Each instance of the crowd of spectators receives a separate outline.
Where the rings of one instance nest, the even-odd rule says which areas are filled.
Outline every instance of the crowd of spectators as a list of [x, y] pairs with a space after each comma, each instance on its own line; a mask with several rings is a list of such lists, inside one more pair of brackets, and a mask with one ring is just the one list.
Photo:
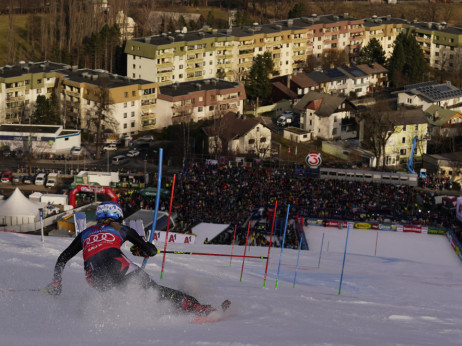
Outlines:
[[[307, 218], [328, 219], [356, 221], [372, 221], [428, 225], [444, 227], [454, 226], [455, 221], [454, 212], [435, 203], [435, 197], [440, 191], [400, 185], [383, 184], [364, 182], [329, 180], [306, 176], [295, 170], [285, 170], [256, 167], [234, 166], [217, 166], [193, 164], [177, 176], [172, 210], [175, 214], [178, 228], [183, 231], [187, 231], [200, 222], [204, 222], [239, 225], [243, 229], [252, 212], [259, 208], [272, 209], [277, 200], [277, 216], [283, 218], [290, 203], [290, 217], [301, 216]], [[143, 196], [135, 191], [121, 194], [119, 200], [127, 213], [133, 212], [140, 208], [155, 208], [155, 198]], [[169, 210], [170, 194], [160, 199], [160, 210]], [[164, 177], [163, 189], [171, 190], [172, 177]], [[255, 243], [262, 239], [255, 237]]]

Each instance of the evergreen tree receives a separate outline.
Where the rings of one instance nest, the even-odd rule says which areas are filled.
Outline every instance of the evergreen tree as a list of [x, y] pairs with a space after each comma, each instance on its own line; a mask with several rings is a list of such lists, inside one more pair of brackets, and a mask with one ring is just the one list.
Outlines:
[[416, 83], [424, 81], [423, 77], [428, 70], [428, 63], [425, 59], [424, 55], [414, 36], [408, 33], [400, 33], [395, 40], [395, 45], [393, 53], [388, 63], [388, 72], [391, 85], [396, 88], [402, 87], [403, 85]]
[[288, 12], [288, 18], [299, 18], [305, 16], [306, 12], [306, 9], [304, 4], [302, 3], [296, 3], [292, 9]]
[[215, 25], [215, 18], [212, 12], [210, 10], [207, 15], [206, 22], [207, 25], [211, 27], [214, 27]]
[[271, 93], [271, 88], [272, 88], [269, 75], [273, 72], [274, 64], [270, 52], [266, 52], [262, 55], [258, 55], [255, 60], [245, 80], [245, 85], [246, 93], [248, 98], [256, 100], [257, 108], [258, 106], [260, 98], [268, 98]]
[[371, 64], [375, 62], [382, 65], [386, 62], [385, 52], [382, 47], [380, 43], [376, 38], [372, 38], [366, 46], [361, 49], [360, 54], [360, 59], [362, 63]]
[[35, 109], [32, 115], [31, 119], [32, 123], [36, 124], [57, 125], [61, 124], [59, 112], [59, 104], [57, 95], [53, 92], [49, 100], [43, 95], [39, 95], [36, 100]]

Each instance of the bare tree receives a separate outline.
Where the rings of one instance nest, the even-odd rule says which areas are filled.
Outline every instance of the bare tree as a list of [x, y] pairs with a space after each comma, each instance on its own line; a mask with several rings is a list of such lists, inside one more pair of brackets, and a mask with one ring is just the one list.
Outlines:
[[181, 124], [183, 132], [183, 165], [188, 158], [190, 154], [190, 136], [191, 124], [193, 121], [194, 115], [193, 108], [193, 104], [188, 101], [181, 101], [181, 104], [173, 105], [172, 110], [173, 114], [172, 121], [175, 124]]
[[363, 148], [367, 149], [373, 152], [374, 156], [377, 160], [377, 168], [379, 168], [380, 164], [379, 160], [382, 159], [382, 165], [383, 170], [386, 166], [386, 158], [385, 151], [387, 142], [392, 135], [398, 131], [396, 127], [397, 121], [396, 112], [392, 110], [386, 101], [378, 101], [369, 111], [362, 114], [363, 130], [363, 139], [361, 144]]
[[86, 113], [86, 127], [90, 134], [95, 134], [96, 154], [96, 158], [100, 159], [100, 149], [102, 142], [102, 137], [103, 131], [113, 131], [117, 128], [118, 124], [112, 114], [112, 107], [114, 103], [110, 94], [110, 90], [107, 86], [107, 78], [100, 76], [98, 79], [98, 84], [95, 90], [95, 106]]
[[7, 50], [7, 60], [9, 64], [14, 64], [16, 59], [17, 49], [16, 28], [14, 18], [13, 7], [14, 9], [14, 4], [13, 0], [9, 0], [9, 4], [8, 25], [8, 32], [7, 43], [8, 41]]

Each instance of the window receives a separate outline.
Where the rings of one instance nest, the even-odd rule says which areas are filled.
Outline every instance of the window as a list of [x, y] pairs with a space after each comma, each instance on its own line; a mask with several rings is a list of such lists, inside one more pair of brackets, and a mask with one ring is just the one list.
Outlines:
[[199, 107], [198, 108], [198, 112], [202, 112], [203, 111], [203, 107], [201, 106]]
[[266, 142], [266, 137], [262, 137], [261, 139], [260, 137], [260, 143], [262, 143]]
[[406, 125], [403, 125], [403, 129], [401, 130], [406, 131]]
[[400, 155], [402, 156], [406, 156], [406, 154], [407, 150], [405, 149], [400, 149]]
[[127, 129], [127, 125], [126, 122], [123, 126], [124, 129]]
[[332, 135], [336, 135], [337, 133], [337, 128], [333, 128]]
[[213, 111], [214, 110], [214, 106], [209, 106], [209, 111]]
[[124, 92], [124, 97], [127, 98], [128, 96], [128, 92]]
[[406, 143], [406, 137], [402, 137], [402, 142], [403, 144]]
[[91, 103], [91, 101], [89, 100], [87, 100], [87, 105], [90, 105]]
[[135, 126], [135, 122], [131, 122], [131, 127], [134, 128]]
[[135, 112], [133, 110], [131, 113], [131, 117], [134, 117], [135, 116]]
[[255, 143], [255, 139], [249, 139], [248, 144], [254, 144]]
[[131, 105], [132, 107], [135, 106], [135, 101], [131, 101]]
[[122, 117], [127, 118], [127, 113], [124, 113], [124, 116]]
[[37, 83], [40, 84], [42, 83], [42, 79], [37, 79]]
[[127, 108], [127, 102], [124, 103], [124, 108]]
[[132, 96], [136, 96], [136, 91], [132, 91]]

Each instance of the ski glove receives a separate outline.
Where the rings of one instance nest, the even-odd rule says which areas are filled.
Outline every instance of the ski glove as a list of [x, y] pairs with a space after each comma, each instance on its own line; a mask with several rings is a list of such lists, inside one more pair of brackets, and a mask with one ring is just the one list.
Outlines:
[[60, 295], [62, 290], [62, 286], [61, 281], [53, 281], [45, 287], [45, 293], [52, 296], [58, 296]]
[[154, 244], [148, 243], [147, 244], [149, 247], [149, 252], [147, 252], [136, 245], [131, 246], [130, 250], [133, 255], [146, 258], [153, 256], [156, 254], [157, 254], [157, 249]]

